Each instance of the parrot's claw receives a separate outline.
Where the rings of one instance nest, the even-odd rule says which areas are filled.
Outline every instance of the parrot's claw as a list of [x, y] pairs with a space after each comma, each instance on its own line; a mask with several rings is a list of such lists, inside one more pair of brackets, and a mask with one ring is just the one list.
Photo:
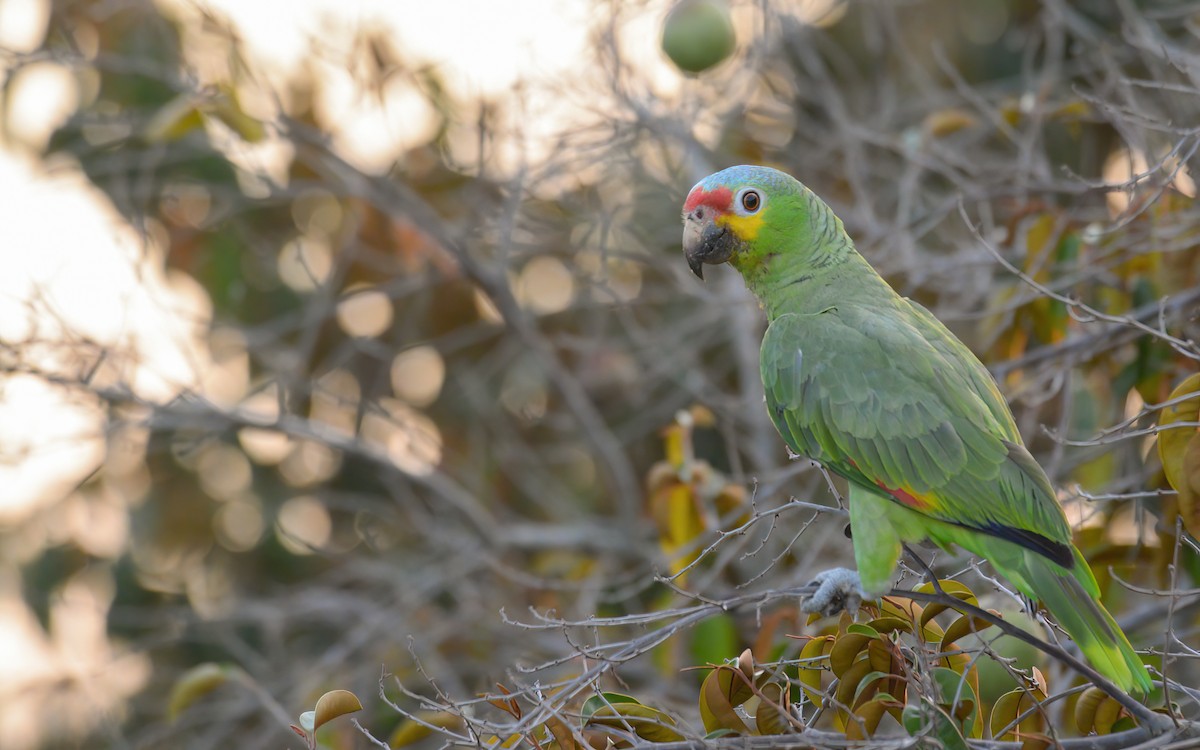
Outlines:
[[868, 598], [863, 589], [857, 572], [846, 568], [834, 568], [818, 574], [804, 589], [813, 591], [805, 597], [801, 606], [802, 610], [809, 613], [820, 613], [826, 616], [830, 616], [845, 610], [853, 617], [857, 612], [863, 600]]

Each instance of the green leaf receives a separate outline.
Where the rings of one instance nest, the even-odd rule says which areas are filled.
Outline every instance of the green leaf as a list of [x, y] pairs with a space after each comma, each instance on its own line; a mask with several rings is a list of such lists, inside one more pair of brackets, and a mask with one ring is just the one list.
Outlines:
[[860, 703], [867, 689], [875, 685], [879, 680], [888, 679], [892, 677], [891, 673], [879, 671], [870, 671], [864, 675], [858, 682], [850, 705], [854, 706]]
[[978, 711], [978, 698], [968, 676], [946, 668], [939, 668], [930, 669], [930, 675], [941, 696], [941, 705], [956, 719], [960, 722], [963, 733], [971, 734], [975, 727]]
[[722, 729], [717, 729], [707, 733], [704, 737], [704, 739], [717, 739], [729, 736], [737, 736], [738, 732], [729, 729], [721, 728]]
[[592, 715], [597, 711], [610, 705], [623, 704], [636, 704], [640, 702], [637, 699], [624, 694], [613, 692], [605, 692], [592, 696], [586, 700], [581, 708], [581, 718], [585, 724], [589, 721]]
[[924, 701], [920, 707], [912, 705], [906, 706], [902, 713], [902, 724], [909, 735], [914, 737], [929, 734], [939, 743], [942, 750], [970, 750], [966, 740], [954, 721], [943, 709]]

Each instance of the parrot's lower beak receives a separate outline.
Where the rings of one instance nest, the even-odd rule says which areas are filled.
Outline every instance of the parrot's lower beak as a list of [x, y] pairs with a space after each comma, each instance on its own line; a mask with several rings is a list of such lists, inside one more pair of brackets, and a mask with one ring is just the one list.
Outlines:
[[713, 221], [702, 216], [690, 214], [685, 217], [683, 237], [683, 247], [688, 266], [697, 277], [703, 280], [703, 264], [723, 264], [729, 260], [733, 252], [734, 236], [727, 227], [719, 226]]

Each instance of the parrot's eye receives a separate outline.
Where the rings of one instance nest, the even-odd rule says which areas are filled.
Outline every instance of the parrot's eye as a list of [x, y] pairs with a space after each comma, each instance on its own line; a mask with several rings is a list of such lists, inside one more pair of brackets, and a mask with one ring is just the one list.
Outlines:
[[753, 190], [747, 190], [741, 194], [740, 199], [741, 207], [748, 213], [755, 213], [760, 207], [762, 202], [759, 193]]

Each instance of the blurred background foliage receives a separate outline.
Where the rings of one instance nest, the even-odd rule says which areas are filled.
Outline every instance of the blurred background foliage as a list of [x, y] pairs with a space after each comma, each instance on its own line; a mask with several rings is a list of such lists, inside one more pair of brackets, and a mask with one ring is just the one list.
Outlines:
[[[17, 400], [30, 376], [58, 395], [39, 420], [73, 407], [98, 451], [42, 470], [67, 482], [9, 502], [0, 539], [9, 650], [38, 657], [0, 680], [0, 714], [18, 747], [284, 747], [288, 721], [331, 687], [351, 688], [367, 705], [359, 720], [382, 738], [404, 719], [377, 697], [381, 668], [420, 695], [467, 701], [501, 683], [516, 692], [585, 673], [588, 648], [643, 626], [522, 628], [532, 609], [572, 622], [673, 610], [692, 599], [791, 586], [850, 556], [833, 486], [805, 461], [791, 462], [761, 408], [759, 312], [732, 271], [697, 284], [679, 255], [679, 209], [690, 185], [715, 168], [753, 161], [789, 171], [830, 202], [865, 255], [898, 290], [927, 304], [993, 368], [1033, 449], [1055, 481], [1113, 608], [1138, 646], [1161, 649], [1169, 599], [1137, 591], [1195, 587], [1200, 561], [1178, 538], [1178, 504], [1153, 449], [1157, 407], [1195, 366], [1200, 282], [1200, 220], [1192, 177], [1200, 140], [1200, 4], [1175, 2], [769, 0], [731, 3], [737, 46], [731, 58], [698, 75], [681, 74], [658, 49], [667, 2], [619, 0], [571, 5], [580, 42], [560, 69], [527, 68], [502, 88], [464, 86], [461, 70], [408, 52], [389, 22], [422, 34], [420, 13], [377, 22], [368, 6], [326, 6], [295, 65], [265, 63], [249, 29], [202, 2], [0, 0], [4, 14], [34, 4], [47, 12], [33, 44], [0, 48], [6, 150], [30, 157], [41, 180], [75, 174], [120, 227], [130, 253], [111, 256], [152, 302], [125, 308], [84, 239], [64, 266], [85, 291], [109, 302], [71, 318], [49, 285], [18, 296], [23, 321], [0, 334], [1, 400]], [[716, 615], [673, 633], [649, 655], [613, 663], [605, 680], [688, 715], [705, 675], [678, 671], [755, 650], [760, 659], [796, 657], [803, 645], [781, 637], [804, 629], [790, 600], [763, 611]], [[236, 666], [248, 687], [220, 690], [168, 721], [166, 696], [183, 670], [209, 661]], [[70, 93], [35, 129], [24, 96], [56, 85]], [[21, 422], [9, 419], [4, 461], [31, 470]], [[980, 599], [1011, 614], [1018, 606], [967, 568]], [[1196, 612], [1184, 603], [1174, 615], [1174, 636], [1196, 644]], [[322, 740], [332, 747], [365, 746], [349, 723]], [[78, 221], [68, 207], [45, 216], [47, 238]], [[450, 27], [447, 58], [470, 51]], [[1019, 666], [1060, 669], [1024, 651]], [[96, 333], [101, 315], [116, 315], [115, 333]], [[1172, 675], [1195, 684], [1195, 669], [1182, 662]], [[36, 236], [9, 261], [39, 254]], [[943, 574], [963, 572], [962, 561], [939, 560]]]

